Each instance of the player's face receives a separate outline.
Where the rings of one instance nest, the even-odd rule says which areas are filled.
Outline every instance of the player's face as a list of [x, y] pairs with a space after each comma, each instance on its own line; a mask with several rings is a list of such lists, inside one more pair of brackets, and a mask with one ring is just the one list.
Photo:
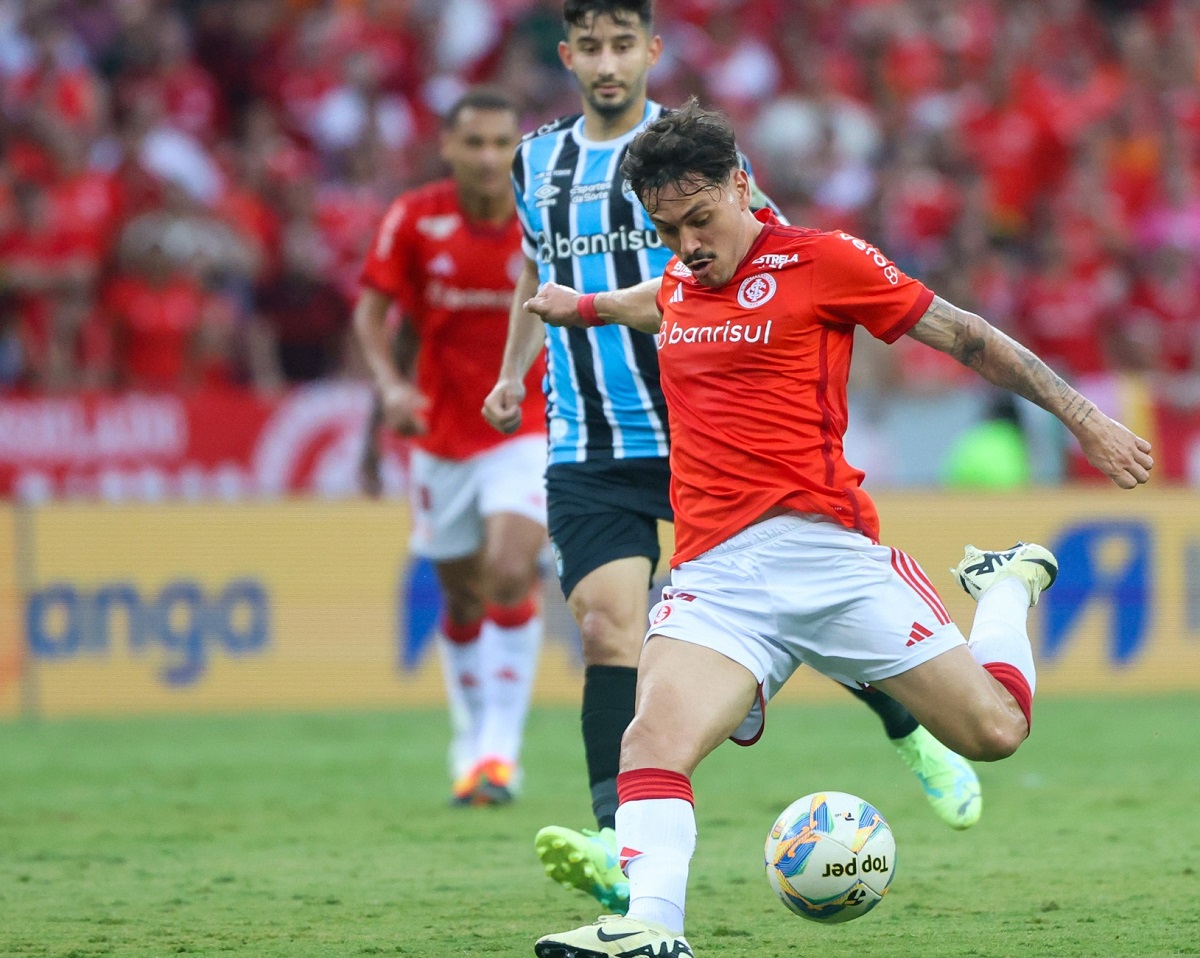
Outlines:
[[684, 189], [670, 184], [652, 195], [643, 196], [642, 201], [663, 243], [691, 269], [696, 280], [706, 286], [717, 287], [725, 284], [732, 278], [758, 231], [758, 221], [749, 214], [750, 186], [747, 174], [739, 168], [722, 184], [698, 188], [684, 183]]
[[646, 95], [647, 74], [662, 53], [662, 42], [659, 36], [650, 34], [648, 27], [633, 13], [619, 22], [608, 15], [592, 15], [583, 27], [570, 26], [567, 39], [559, 44], [560, 59], [579, 83], [586, 105], [605, 118], [617, 117], [629, 108], [641, 104]]
[[520, 138], [517, 118], [511, 111], [466, 107], [461, 110], [454, 126], [443, 133], [441, 155], [450, 168], [452, 176], [464, 192], [490, 199], [497, 199], [511, 195], [510, 170], [514, 153]]

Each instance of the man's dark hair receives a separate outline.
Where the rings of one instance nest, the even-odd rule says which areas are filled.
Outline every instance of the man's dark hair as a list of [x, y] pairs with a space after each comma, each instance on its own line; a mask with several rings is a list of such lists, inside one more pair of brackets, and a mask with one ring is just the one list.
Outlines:
[[455, 101], [443, 117], [443, 127], [449, 131], [455, 128], [462, 112], [467, 109], [474, 109], [484, 111], [507, 111], [519, 117], [519, 110], [514, 99], [497, 86], [481, 85], [470, 88]]
[[592, 0], [565, 0], [563, 12], [564, 27], [568, 30], [572, 27], [586, 28], [594, 17], [606, 15], [619, 25], [640, 25], [649, 30], [653, 23], [653, 0]]
[[655, 195], [666, 186], [673, 186], [686, 196], [725, 183], [732, 172], [741, 166], [732, 127], [723, 114], [702, 109], [694, 96], [679, 110], [667, 112], [632, 140], [622, 164], [622, 171], [635, 195], [644, 201], [647, 196]]

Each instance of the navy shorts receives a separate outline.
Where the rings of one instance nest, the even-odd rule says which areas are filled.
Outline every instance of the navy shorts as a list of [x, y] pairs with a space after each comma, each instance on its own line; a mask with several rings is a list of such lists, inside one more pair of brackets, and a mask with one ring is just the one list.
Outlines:
[[546, 483], [549, 532], [563, 594], [568, 598], [581, 579], [599, 567], [622, 558], [644, 556], [651, 561], [651, 577], [660, 557], [658, 520], [673, 521], [669, 495], [669, 464], [667, 458], [642, 458], [551, 464], [546, 471]]

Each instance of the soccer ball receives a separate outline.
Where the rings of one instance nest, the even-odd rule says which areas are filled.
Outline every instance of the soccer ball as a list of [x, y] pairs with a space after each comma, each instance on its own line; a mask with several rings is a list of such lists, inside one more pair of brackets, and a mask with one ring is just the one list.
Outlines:
[[768, 880], [783, 904], [796, 914], [816, 922], [828, 924], [846, 922], [862, 916], [876, 906], [888, 890], [895, 868], [895, 840], [889, 825], [869, 802], [844, 792], [829, 791], [806, 795], [791, 804], [779, 815], [769, 833], [765, 847], [765, 864]]

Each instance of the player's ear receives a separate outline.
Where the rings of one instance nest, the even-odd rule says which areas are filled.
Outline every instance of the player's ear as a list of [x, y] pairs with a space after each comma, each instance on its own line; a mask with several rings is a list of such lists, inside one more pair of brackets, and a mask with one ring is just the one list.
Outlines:
[[652, 67], [656, 65], [660, 58], [663, 50], [663, 41], [660, 35], [655, 34], [650, 39], [648, 43], [648, 66]]
[[564, 41], [559, 41], [557, 49], [560, 60], [568, 71], [572, 71], [573, 52], [568, 42]]
[[750, 208], [752, 195], [752, 189], [748, 173], [743, 168], [738, 168], [733, 175], [734, 196], [740, 209], [744, 211]]

